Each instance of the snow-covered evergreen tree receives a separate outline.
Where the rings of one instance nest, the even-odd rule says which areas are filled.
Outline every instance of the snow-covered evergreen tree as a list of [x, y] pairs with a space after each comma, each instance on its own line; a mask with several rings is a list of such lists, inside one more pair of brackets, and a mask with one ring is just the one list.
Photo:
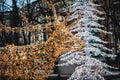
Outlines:
[[99, 7], [100, 5], [95, 4], [90, 0], [75, 0], [75, 2], [70, 6], [71, 10], [71, 13], [69, 21], [71, 21], [76, 20], [77, 22], [70, 30], [76, 37], [80, 37], [81, 38], [85, 41], [85, 45], [82, 51], [69, 51], [66, 53], [62, 55], [61, 55], [60, 59], [63, 61], [65, 61], [65, 63], [61, 64], [58, 65], [61, 66], [67, 66], [77, 64], [77, 66], [74, 73], [72, 75], [68, 80], [104, 80], [104, 76], [103, 78], [102, 75], [107, 74], [114, 74], [107, 69], [112, 67], [102, 62], [97, 58], [94, 57], [116, 57], [113, 55], [105, 53], [107, 51], [112, 51], [103, 45], [108, 43], [107, 42], [100, 39], [98, 35], [95, 35], [99, 33], [112, 34], [109, 32], [107, 32], [101, 29], [104, 26], [98, 23], [98, 20], [104, 20], [104, 18], [102, 18], [96, 15], [97, 14], [105, 14], [94, 7]]

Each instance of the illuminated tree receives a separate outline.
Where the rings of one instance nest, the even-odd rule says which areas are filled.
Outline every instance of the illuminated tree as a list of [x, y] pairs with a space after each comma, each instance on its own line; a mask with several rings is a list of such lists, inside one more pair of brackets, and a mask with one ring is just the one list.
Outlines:
[[110, 68], [114, 68], [100, 61], [99, 58], [104, 57], [116, 57], [113, 55], [105, 53], [107, 51], [111, 51], [111, 49], [109, 49], [104, 46], [107, 42], [100, 39], [98, 35], [99, 33], [112, 34], [109, 32], [107, 32], [101, 29], [104, 26], [98, 23], [98, 20], [102, 20], [105, 18], [102, 18], [96, 15], [97, 14], [102, 14], [104, 13], [100, 11], [95, 8], [101, 6], [96, 4], [95, 4], [90, 1], [92, 0], [76, 0], [76, 2], [70, 6], [71, 10], [71, 13], [69, 21], [71, 22], [75, 22], [76, 20], [76, 24], [72, 26], [71, 30], [70, 31], [75, 34], [76, 37], [79, 37], [85, 41], [85, 45], [82, 51], [69, 51], [66, 53], [62, 55], [61, 55], [60, 59], [65, 62], [61, 64], [58, 65], [61, 66], [66, 66], [73, 65], [77, 65], [75, 71], [68, 80], [104, 80], [104, 77], [102, 77], [103, 75], [108, 74], [114, 74], [107, 69]]

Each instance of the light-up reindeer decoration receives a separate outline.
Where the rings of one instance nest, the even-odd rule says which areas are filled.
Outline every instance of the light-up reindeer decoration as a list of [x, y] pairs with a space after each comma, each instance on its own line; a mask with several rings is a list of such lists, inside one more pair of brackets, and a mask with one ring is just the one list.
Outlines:
[[53, 23], [51, 23], [47, 24], [45, 30], [46, 32], [49, 36], [48, 40], [45, 43], [41, 44], [34, 45], [30, 46], [17, 47], [13, 45], [7, 46], [3, 49], [1, 49], [2, 51], [0, 54], [3, 53], [5, 54], [2, 57], [3, 62], [1, 64], [0, 62], [0, 66], [7, 66], [5, 67], [1, 67], [0, 72], [1, 70], [3, 74], [1, 75], [5, 75], [10, 76], [10, 79], [8, 80], [12, 80], [18, 78], [27, 80], [31, 79], [38, 80], [44, 80], [50, 75], [51, 71], [54, 67], [54, 63], [61, 53], [63, 53], [67, 51], [74, 50], [81, 50], [84, 45], [84, 43], [80, 38], [76, 37], [75, 37], [73, 33], [69, 32], [69, 27], [65, 25], [67, 25], [67, 21], [69, 17], [69, 9], [67, 15], [64, 20], [65, 21], [61, 21], [60, 16], [57, 16], [56, 11], [54, 4], [50, 0], [49, 6], [52, 10], [54, 15], [54, 19]]

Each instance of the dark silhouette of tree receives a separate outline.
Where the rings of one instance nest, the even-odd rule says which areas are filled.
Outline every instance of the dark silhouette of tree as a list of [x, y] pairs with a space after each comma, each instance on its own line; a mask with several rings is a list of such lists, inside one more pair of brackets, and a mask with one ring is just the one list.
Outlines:
[[11, 26], [13, 27], [17, 27], [20, 21], [19, 20], [18, 9], [17, 4], [17, 0], [12, 0], [13, 11], [12, 16], [12, 21], [11, 19], [12, 23]]

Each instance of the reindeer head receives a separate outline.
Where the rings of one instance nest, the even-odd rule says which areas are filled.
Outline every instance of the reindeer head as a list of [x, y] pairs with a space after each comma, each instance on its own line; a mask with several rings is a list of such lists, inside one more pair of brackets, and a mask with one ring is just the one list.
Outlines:
[[67, 26], [67, 22], [69, 17], [70, 11], [70, 9], [68, 9], [68, 12], [63, 21], [61, 20], [61, 16], [57, 16], [56, 11], [54, 4], [52, 4], [52, 0], [49, 5], [53, 12], [54, 17], [54, 21], [53, 23], [49, 23], [46, 28], [46, 31], [50, 37], [49, 38], [46, 42], [46, 43], [48, 50], [51, 49], [49, 52], [52, 50], [54, 51], [51, 53], [55, 54], [59, 54], [58, 55], [63, 52], [65, 51], [72, 50], [81, 50], [81, 48], [82, 48], [84, 44], [82, 40], [79, 38], [74, 36], [74, 34], [69, 31], [69, 27]]

